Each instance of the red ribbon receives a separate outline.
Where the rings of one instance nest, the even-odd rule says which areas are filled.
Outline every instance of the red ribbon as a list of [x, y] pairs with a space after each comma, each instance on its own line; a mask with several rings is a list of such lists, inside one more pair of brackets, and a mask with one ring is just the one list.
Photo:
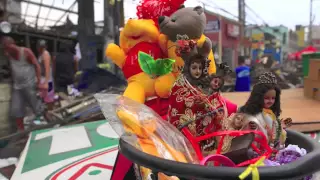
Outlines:
[[[255, 137], [254, 141], [251, 146], [253, 150], [257, 152], [260, 156], [266, 156], [267, 159], [274, 151], [268, 144], [268, 142], [266, 136], [260, 131], [225, 131], [215, 132], [201, 136], [197, 137], [194, 137], [187, 128], [182, 128], [182, 132], [190, 142], [194, 149], [200, 161], [202, 161], [204, 157], [203, 157], [199, 143], [202, 141], [210, 139], [214, 137], [221, 137], [216, 153], [216, 154], [220, 154], [223, 144], [224, 138], [226, 135], [236, 137], [251, 133], [255, 133]], [[256, 161], [260, 159], [260, 157], [258, 157], [241, 163], [236, 165], [237, 167], [246, 166], [250, 164], [254, 164]], [[260, 145], [258, 148], [255, 144], [255, 143]]]

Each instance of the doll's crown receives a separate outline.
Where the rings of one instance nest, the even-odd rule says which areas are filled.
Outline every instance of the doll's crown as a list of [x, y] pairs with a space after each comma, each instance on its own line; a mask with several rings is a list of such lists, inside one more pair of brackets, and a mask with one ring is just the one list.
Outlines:
[[277, 84], [277, 80], [276, 77], [273, 73], [269, 72], [266, 72], [262, 74], [258, 77], [258, 83], [257, 81], [256, 85], [261, 84]]

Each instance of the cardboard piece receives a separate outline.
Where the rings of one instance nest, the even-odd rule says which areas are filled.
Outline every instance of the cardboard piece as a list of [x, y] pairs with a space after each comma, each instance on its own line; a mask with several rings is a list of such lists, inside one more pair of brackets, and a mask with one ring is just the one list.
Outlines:
[[305, 97], [313, 99], [318, 100], [320, 101], [320, 79], [318, 80], [314, 80], [307, 78], [305, 78], [304, 81], [304, 93]]
[[310, 59], [309, 69], [309, 73], [307, 77], [306, 78], [310, 80], [319, 81], [320, 83], [320, 59]]

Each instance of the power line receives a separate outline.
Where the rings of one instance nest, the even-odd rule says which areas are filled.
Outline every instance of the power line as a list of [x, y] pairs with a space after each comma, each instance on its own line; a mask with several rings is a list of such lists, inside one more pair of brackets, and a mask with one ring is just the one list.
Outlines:
[[[235, 15], [234, 14], [219, 6], [215, 3], [211, 3], [213, 4], [217, 7], [213, 7], [212, 5], [205, 3], [207, 2], [203, 2], [200, 0], [197, 1], [203, 5], [203, 6], [208, 7], [213, 9], [217, 9], [220, 10], [225, 13], [233, 17], [235, 21], [238, 21], [238, 17], [239, 16]], [[247, 24], [260, 24], [258, 23], [256, 22], [258, 21], [252, 20], [255, 22], [251, 22], [246, 19], [245, 22]], [[254, 19], [250, 16], [248, 16], [252, 18], [250, 19]]]
[[214, 5], [215, 6], [217, 7], [214, 7], [206, 2], [206, 1], [204, 2], [200, 0], [196, 0], [204, 6], [207, 7], [214, 9], [217, 9], [231, 16], [237, 20], [238, 20], [238, 16], [233, 14], [230, 12], [219, 6], [215, 3], [210, 1], [210, 3]]
[[[210, 2], [216, 6], [217, 7], [210, 6], [212, 5], [206, 4], [206, 3], [199, 0], [197, 1], [200, 2], [206, 6], [210, 7], [214, 9], [218, 9], [232, 16], [233, 16], [233, 17], [238, 19], [238, 16], [237, 16], [233, 14], [221, 7], [216, 4], [217, 3], [212, 2]], [[261, 31], [265, 33], [269, 33], [263, 29], [259, 26], [257, 25], [258, 26], [254, 26], [254, 28], [257, 28]], [[247, 22], [249, 21], [245, 19], [245, 21], [244, 19], [245, 23], [255, 24], [259, 24], [255, 21], [255, 23], [249, 22]]]
[[[209, 7], [214, 9], [218, 9], [224, 12], [225, 12], [230, 15], [236, 18], [237, 18], [239, 17], [233, 14], [221, 7], [214, 3], [211, 4], [213, 4], [217, 7], [214, 7], [206, 3], [199, 0], [197, 1], [200, 2], [202, 4], [204, 5], [202, 6]], [[269, 32], [268, 32], [258, 25], [258, 23], [254, 20], [256, 22], [254, 23], [249, 22], [246, 18], [245, 20], [245, 23], [256, 24], [257, 24], [257, 25], [252, 27], [252, 28], [257, 29], [264, 33], [268, 33], [269, 35]], [[269, 24], [264, 21], [264, 24], [267, 25]], [[248, 14], [245, 15], [248, 17]], [[256, 14], [259, 16], [257, 13]]]
[[[208, 7], [212, 9], [217, 9], [225, 13], [234, 18], [236, 18], [232, 20], [238, 21], [238, 16], [221, 7], [215, 3], [211, 1], [210, 0], [210, 4], [208, 4], [208, 2], [201, 0], [197, 0], [198, 3], [202, 4], [203, 7], [207, 9]], [[258, 24], [257, 21], [254, 20], [254, 22], [249, 22], [246, 18], [245, 23], [248, 24]], [[261, 31], [265, 33], [267, 33], [266, 31], [261, 28], [262, 27], [258, 26], [259, 25], [253, 27], [257, 28]], [[134, 5], [140, 4], [132, 0], [130, 3]], [[210, 5], [213, 4], [214, 6]], [[266, 22], [265, 24], [267, 24]], [[247, 16], [248, 18], [248, 15]]]
[[268, 26], [268, 22], [267, 24], [266, 21], [262, 18], [260, 18], [262, 17], [258, 14], [251, 8], [245, 3], [245, 7], [253, 13], [258, 19], [263, 20], [261, 21], [265, 24], [264, 25]]
[[313, 18], [313, 0], [310, 0], [310, 17], [309, 22], [310, 20], [309, 24], [309, 28], [308, 37], [309, 45], [312, 45], [312, 32]]

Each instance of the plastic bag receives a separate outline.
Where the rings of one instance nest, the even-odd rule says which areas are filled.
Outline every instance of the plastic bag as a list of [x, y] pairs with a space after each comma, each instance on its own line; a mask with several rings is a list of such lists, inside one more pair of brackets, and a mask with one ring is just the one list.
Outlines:
[[100, 105], [100, 106], [105, 117], [115, 131], [123, 140], [142, 151], [151, 155], [166, 159], [187, 163], [199, 163], [198, 159], [189, 141], [184, 136], [184, 135], [168, 122], [164, 120], [156, 113], [151, 109], [145, 105], [141, 104], [123, 96], [114, 94], [96, 94], [95, 97]]

